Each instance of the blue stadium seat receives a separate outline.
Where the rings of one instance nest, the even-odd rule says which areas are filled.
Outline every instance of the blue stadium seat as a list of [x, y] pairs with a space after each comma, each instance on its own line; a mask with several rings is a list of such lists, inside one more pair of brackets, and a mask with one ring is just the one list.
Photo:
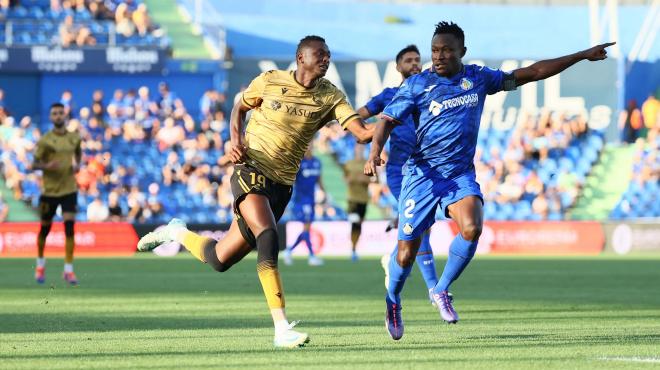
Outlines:
[[581, 153], [579, 148], [575, 146], [570, 146], [566, 151], [566, 156], [571, 159], [576, 164], [581, 157]]
[[107, 31], [101, 22], [94, 21], [89, 23], [90, 31], [94, 34], [107, 34]]
[[516, 219], [520, 220], [524, 220], [529, 218], [531, 216], [532, 212], [531, 202], [527, 201], [520, 201], [516, 203], [514, 210], [514, 214], [516, 215]]
[[40, 19], [44, 18], [45, 14], [42, 8], [38, 6], [33, 6], [29, 8], [28, 15], [29, 17], [37, 19]]
[[499, 206], [499, 213], [501, 216], [503, 220], [508, 220], [513, 218], [515, 211], [513, 204], [509, 203], [506, 203]]
[[601, 136], [597, 135], [590, 135], [588, 139], [589, 146], [597, 150], [599, 150], [603, 148], [604, 142], [603, 138]]
[[586, 176], [591, 170], [592, 166], [590, 162], [586, 159], [580, 159], [575, 169], [577, 173], [581, 176]]
[[556, 212], [551, 212], [548, 216], [548, 220], [551, 221], [561, 221], [563, 218], [561, 214], [562, 213]]
[[89, 11], [85, 10], [86, 11], [76, 11], [74, 14], [74, 18], [77, 22], [88, 21], [92, 19], [91, 13]]
[[540, 163], [540, 164], [544, 170], [548, 172], [549, 174], [553, 174], [557, 172], [558, 168], [558, 162], [551, 158], [549, 158], [544, 161]]
[[10, 9], [8, 13], [8, 18], [13, 19], [24, 19], [29, 17], [29, 13], [27, 9], [21, 6], [17, 6]]
[[660, 202], [654, 202], [653, 206], [652, 204], [653, 217], [660, 217]]
[[15, 43], [23, 45], [28, 45], [32, 43], [32, 39], [30, 33], [26, 32], [22, 32], [16, 36], [14, 40]]
[[596, 162], [598, 158], [598, 151], [591, 147], [587, 147], [583, 152], [583, 157], [589, 160], [590, 163], [592, 164]]
[[569, 207], [572, 203], [573, 200], [569, 193], [561, 193], [560, 196], [560, 202], [563, 209], [565, 209]]
[[55, 32], [57, 31], [57, 27], [56, 24], [50, 21], [45, 20], [41, 20], [43, 21], [40, 21], [38, 27], [41, 31], [48, 32]]
[[559, 159], [558, 168], [560, 170], [565, 170], [570, 171], [575, 167], [575, 163], [571, 158], [567, 157], [563, 157]]
[[34, 36], [33, 40], [36, 41], [37, 44], [47, 44], [49, 40], [49, 37], [43, 32], [39, 32]]

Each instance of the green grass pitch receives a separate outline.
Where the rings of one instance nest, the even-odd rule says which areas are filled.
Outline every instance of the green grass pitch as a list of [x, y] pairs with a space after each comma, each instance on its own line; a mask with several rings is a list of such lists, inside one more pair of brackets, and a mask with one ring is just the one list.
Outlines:
[[[144, 255], [122, 259], [80, 259], [75, 261], [80, 287], [65, 287], [61, 279], [62, 260], [49, 259], [46, 286], [37, 286], [33, 280], [33, 259], [0, 259], [0, 369], [91, 369], [95, 368], [166, 369], [229, 368], [236, 369], [275, 368], [298, 369], [403, 369], [512, 368], [517, 369], [622, 368], [639, 369], [660, 367], [660, 257], [511, 258], [478, 256], [453, 288], [456, 308], [462, 319], [456, 326], [443, 324], [427, 300], [425, 288], [416, 267], [403, 293], [404, 338], [392, 342], [384, 328], [383, 277], [378, 259], [363, 259], [357, 263], [331, 258], [323, 267], [310, 267], [300, 258], [294, 266], [281, 266], [289, 318], [302, 321], [297, 328], [309, 332], [313, 341], [305, 348], [278, 351], [272, 347], [272, 326], [258, 280], [253, 255], [221, 275], [185, 255], [170, 259]], [[445, 261], [436, 260], [440, 270]]]

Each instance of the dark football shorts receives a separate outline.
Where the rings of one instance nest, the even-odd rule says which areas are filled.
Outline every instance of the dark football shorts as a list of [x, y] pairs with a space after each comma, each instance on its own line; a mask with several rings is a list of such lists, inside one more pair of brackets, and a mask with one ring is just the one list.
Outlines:
[[41, 195], [39, 199], [39, 213], [42, 221], [51, 221], [55, 216], [58, 206], [62, 206], [62, 213], [77, 213], [77, 192], [66, 194], [66, 195], [54, 197], [50, 196]]
[[367, 207], [367, 203], [361, 203], [357, 202], [349, 201], [347, 210], [349, 222], [356, 223], [360, 222], [364, 219], [366, 212]]
[[292, 186], [278, 183], [273, 181], [261, 173], [258, 169], [246, 164], [236, 164], [230, 181], [232, 192], [234, 196], [234, 212], [241, 233], [250, 246], [256, 249], [256, 237], [250, 229], [242, 216], [240, 212], [239, 205], [248, 194], [261, 194], [267, 197], [276, 222], [280, 220], [292, 195]]

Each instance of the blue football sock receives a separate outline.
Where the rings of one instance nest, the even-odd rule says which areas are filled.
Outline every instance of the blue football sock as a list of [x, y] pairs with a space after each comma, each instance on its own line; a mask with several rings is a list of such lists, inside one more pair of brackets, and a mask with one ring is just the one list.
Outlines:
[[438, 284], [438, 279], [436, 273], [433, 252], [429, 241], [430, 237], [429, 233], [424, 233], [421, 244], [416, 257], [416, 263], [422, 275], [428, 290], [433, 288]]
[[478, 242], [466, 241], [460, 233], [459, 233], [452, 242], [449, 249], [448, 258], [442, 275], [438, 283], [434, 289], [434, 293], [439, 293], [442, 291], [448, 290], [451, 283], [457, 279], [471, 260], [475, 254]]
[[301, 235], [307, 247], [309, 252], [309, 256], [314, 256], [314, 254], [311, 241], [310, 234], [310, 233], [306, 231], [301, 234]]
[[399, 265], [397, 261], [396, 254], [393, 254], [389, 264], [389, 287], [387, 293], [389, 299], [393, 302], [400, 304], [400, 294], [402, 290], [406, 280], [412, 270], [412, 266], [404, 268]]
[[292, 251], [296, 248], [298, 244], [304, 240], [305, 240], [305, 234], [307, 234], [307, 238], [309, 237], [309, 233], [306, 231], [302, 231], [299, 235], [296, 240], [288, 249], [290, 251]]

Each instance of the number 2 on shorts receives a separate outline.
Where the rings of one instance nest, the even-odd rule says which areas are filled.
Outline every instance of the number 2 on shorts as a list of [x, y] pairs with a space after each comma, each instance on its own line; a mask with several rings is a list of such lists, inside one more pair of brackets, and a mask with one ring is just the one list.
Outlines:
[[406, 207], [404, 212], [404, 216], [407, 218], [411, 218], [414, 216], [413, 212], [412, 212], [415, 206], [415, 202], [414, 199], [407, 199], [405, 203]]

